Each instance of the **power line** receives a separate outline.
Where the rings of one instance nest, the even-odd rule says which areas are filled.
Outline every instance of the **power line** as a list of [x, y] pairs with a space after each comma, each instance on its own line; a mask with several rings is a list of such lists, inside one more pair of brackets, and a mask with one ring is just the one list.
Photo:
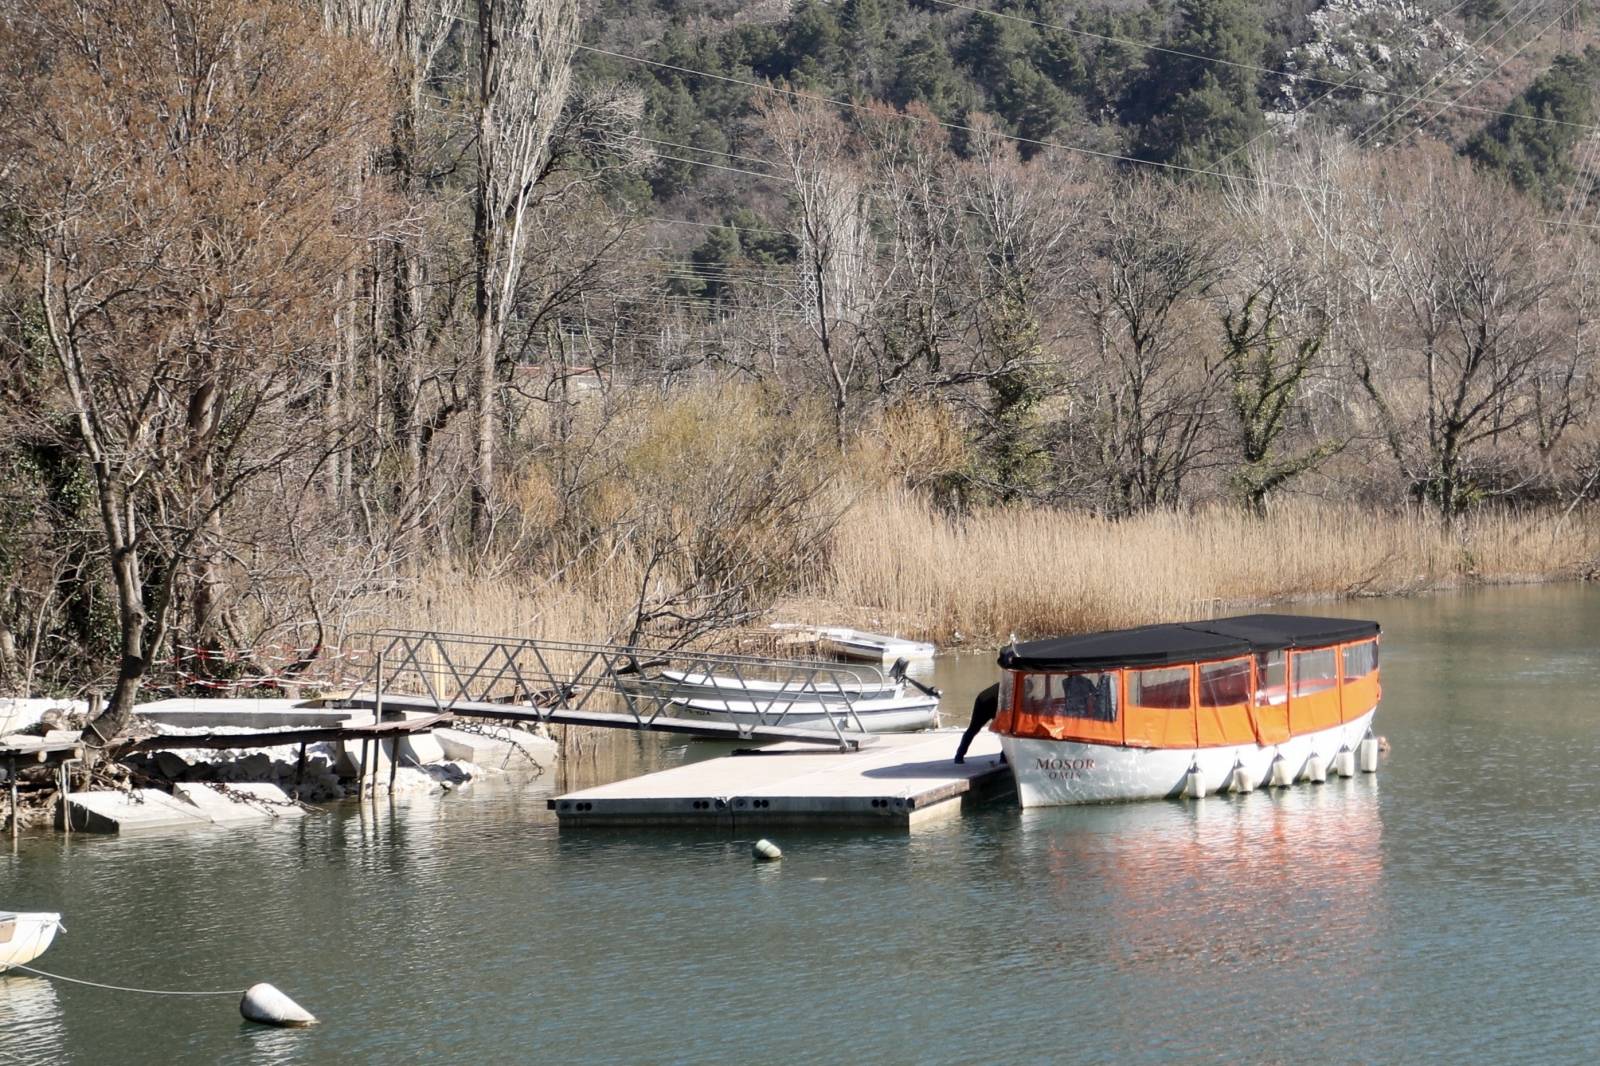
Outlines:
[[1495, 29], [1525, 3], [1529, 5], [1526, 11], [1494, 40], [1495, 45], [1535, 13], [1541, 0], [1516, 0], [1474, 40], [1427, 78], [1408, 100], [1387, 111], [1380, 119], [1356, 138], [1357, 147], [1369, 147], [1384, 133], [1398, 123], [1403, 115], [1408, 115], [1421, 103], [1423, 90], [1440, 79], [1471, 53], [1481, 54], [1479, 48]]
[[[1571, 14], [1583, 0], [1574, 0], [1567, 8], [1553, 20], [1539, 29], [1534, 35], [1504, 58], [1490, 71], [1476, 81], [1459, 95], [1464, 96], [1478, 87], [1501, 70], [1508, 63], [1552, 28]], [[1402, 143], [1424, 126], [1436, 119], [1445, 110], [1441, 108], [1430, 115], [1415, 127], [1397, 143]], [[1529, 116], [1510, 116], [1514, 118], [1521, 117], [1533, 117]]]

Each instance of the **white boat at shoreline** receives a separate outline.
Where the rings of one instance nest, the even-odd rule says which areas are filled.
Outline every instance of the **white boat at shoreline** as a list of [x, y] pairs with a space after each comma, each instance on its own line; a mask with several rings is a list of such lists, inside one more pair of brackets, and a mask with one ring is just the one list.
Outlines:
[[0, 912], [0, 974], [15, 966], [25, 965], [38, 957], [50, 946], [56, 934], [62, 927], [60, 914], [47, 912]]
[[1260, 614], [1047, 639], [1008, 647], [1001, 652], [1000, 706], [993, 725], [1017, 780], [1019, 802], [1026, 807], [1238, 791], [1355, 773], [1377, 769], [1379, 743], [1369, 730], [1380, 696], [1378, 669], [1379, 626], [1374, 621]]
[[843, 681], [829, 678], [779, 681], [706, 673], [662, 670], [650, 680], [666, 682], [662, 690], [672, 698], [753, 700], [804, 703], [894, 699], [904, 695], [904, 682], [882, 677], [863, 677], [855, 681]]
[[938, 727], [938, 696], [919, 695], [835, 703], [802, 702], [783, 698], [752, 700], [729, 699], [725, 697], [681, 698], [671, 701], [687, 717], [700, 717], [748, 726], [778, 724], [831, 731], [830, 719], [842, 730], [857, 732], [911, 732]]
[[900, 659], [915, 661], [932, 659], [938, 650], [933, 644], [866, 632], [842, 627], [822, 627], [815, 630], [819, 647], [842, 658], [875, 663], [892, 663]]

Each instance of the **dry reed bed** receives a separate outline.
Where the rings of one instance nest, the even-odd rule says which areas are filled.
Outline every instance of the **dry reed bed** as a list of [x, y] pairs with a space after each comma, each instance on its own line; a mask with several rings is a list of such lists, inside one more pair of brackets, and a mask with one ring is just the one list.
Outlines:
[[[1355, 507], [1303, 503], [1279, 507], [1259, 521], [1229, 508], [1151, 514], [1120, 520], [1035, 508], [993, 508], [962, 516], [948, 516], [909, 492], [873, 491], [858, 499], [839, 522], [826, 565], [784, 598], [779, 611], [788, 620], [874, 625], [945, 642], [959, 633], [976, 640], [1080, 631], [1202, 616], [1241, 606], [1290, 600], [1405, 593], [1470, 583], [1502, 583], [1570, 577], [1588, 573], [1600, 558], [1600, 515], [1484, 512], [1448, 528], [1429, 512], [1373, 512]], [[638, 579], [625, 553], [599, 572], [551, 581], [514, 570], [484, 575], [439, 565], [420, 577], [405, 597], [365, 606], [364, 624], [575, 641], [604, 641], [624, 632]]]
[[821, 602], [849, 605], [903, 621], [930, 638], [946, 640], [956, 633], [988, 638], [1090, 630], [1212, 614], [1227, 606], [1306, 598], [1400, 593], [1472, 582], [1496, 583], [1553, 578], [1587, 572], [1600, 549], [1600, 534], [1591, 515], [1485, 513], [1465, 518], [1452, 529], [1427, 512], [1375, 513], [1350, 506], [1299, 504], [1278, 508], [1262, 520], [1222, 507], [1191, 513], [1160, 513], [1119, 520], [1041, 509], [1001, 508], [959, 517], [944, 515], [909, 493], [886, 493], [862, 501], [847, 514], [836, 536], [830, 568], [810, 595]]

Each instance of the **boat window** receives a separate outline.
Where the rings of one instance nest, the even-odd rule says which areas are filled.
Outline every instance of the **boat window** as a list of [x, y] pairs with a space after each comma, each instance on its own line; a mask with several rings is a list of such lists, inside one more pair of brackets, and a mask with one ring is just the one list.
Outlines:
[[1200, 704], [1204, 707], [1221, 707], [1234, 706], [1248, 702], [1251, 671], [1248, 658], [1223, 662], [1203, 664], [1200, 668]]
[[1293, 653], [1293, 692], [1296, 697], [1302, 696], [1335, 686], [1337, 678], [1335, 648], [1327, 648]]
[[1376, 670], [1378, 665], [1378, 647], [1376, 641], [1366, 641], [1360, 643], [1348, 645], [1343, 648], [1343, 667], [1344, 677], [1347, 681], [1366, 676]]
[[1188, 709], [1191, 705], [1190, 680], [1190, 667], [1180, 667], [1142, 670], [1130, 673], [1129, 701], [1139, 707], [1170, 709]]
[[1042, 675], [1029, 675], [1024, 690], [1024, 713], [1044, 717], [1063, 717], [1108, 722], [1117, 721], [1116, 674], [1108, 672]]
[[1283, 703], [1287, 696], [1285, 676], [1286, 654], [1282, 649], [1258, 653], [1256, 658], [1258, 681], [1256, 703], [1261, 706], [1279, 704]]

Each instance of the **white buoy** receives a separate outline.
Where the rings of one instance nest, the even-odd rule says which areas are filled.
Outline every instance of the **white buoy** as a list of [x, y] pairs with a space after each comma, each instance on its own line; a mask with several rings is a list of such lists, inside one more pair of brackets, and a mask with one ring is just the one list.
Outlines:
[[1271, 765], [1269, 780], [1271, 787], [1286, 788], [1292, 785], [1294, 776], [1289, 764], [1281, 754], [1275, 757]]
[[1305, 777], [1311, 782], [1317, 784], [1324, 784], [1327, 778], [1328, 768], [1327, 760], [1314, 753], [1307, 762], [1305, 770]]
[[1358, 746], [1358, 755], [1359, 769], [1364, 773], [1373, 773], [1377, 771], [1379, 766], [1379, 744], [1377, 739], [1369, 730]]
[[1190, 798], [1198, 799], [1205, 797], [1207, 789], [1204, 775], [1196, 763], [1191, 766], [1185, 777], [1184, 795]]
[[261, 1024], [284, 1027], [301, 1027], [316, 1024], [316, 1018], [271, 984], [259, 982], [246, 990], [240, 1002], [240, 1013], [247, 1020]]
[[769, 840], [763, 838], [755, 843], [753, 847], [753, 857], [758, 861], [775, 861], [782, 858], [781, 849]]
[[1347, 778], [1353, 777], [1355, 772], [1355, 755], [1348, 747], [1342, 747], [1335, 757], [1334, 764], [1334, 770], [1340, 777]]

